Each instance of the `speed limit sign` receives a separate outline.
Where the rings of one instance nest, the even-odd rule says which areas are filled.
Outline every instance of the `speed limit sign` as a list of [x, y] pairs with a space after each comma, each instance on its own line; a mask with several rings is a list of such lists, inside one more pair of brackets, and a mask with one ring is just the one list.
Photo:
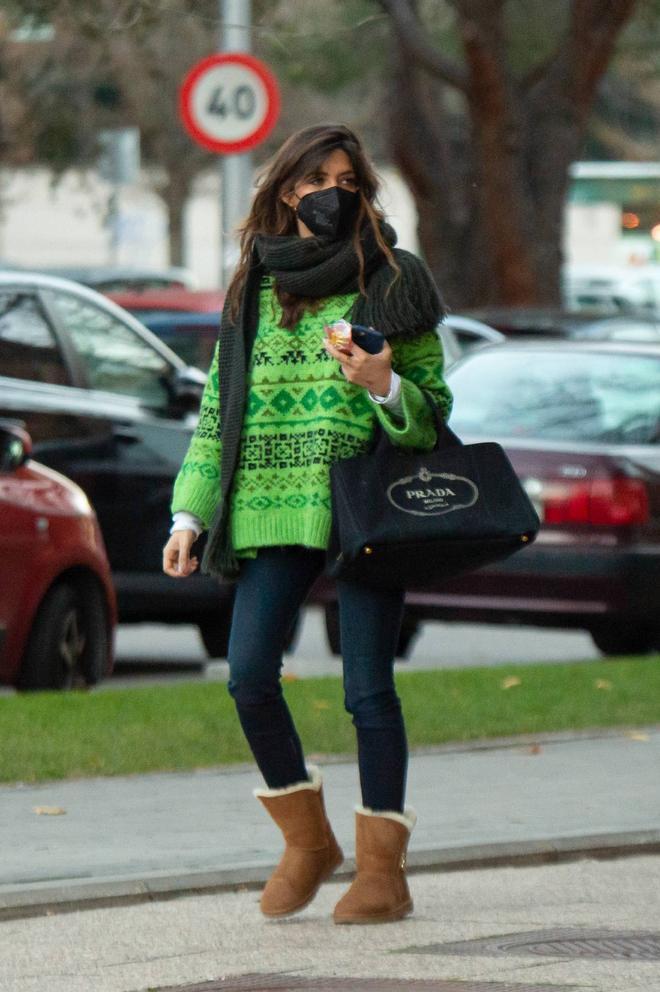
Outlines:
[[180, 111], [183, 122], [190, 136], [207, 149], [222, 154], [233, 154], [246, 151], [262, 142], [272, 130], [277, 120], [280, 107], [279, 89], [276, 80], [266, 65], [247, 53], [223, 53], [210, 56], [196, 64], [188, 73], [181, 86], [179, 97]]

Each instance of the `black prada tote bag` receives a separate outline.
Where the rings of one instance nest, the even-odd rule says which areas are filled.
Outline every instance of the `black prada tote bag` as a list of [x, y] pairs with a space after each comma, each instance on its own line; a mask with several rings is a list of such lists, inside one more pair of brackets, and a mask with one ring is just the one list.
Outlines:
[[430, 452], [393, 445], [380, 429], [370, 450], [366, 454], [339, 461], [331, 466], [332, 530], [326, 567], [329, 576], [354, 580], [377, 586], [399, 588], [422, 588], [502, 559], [531, 544], [541, 523], [503, 448], [495, 442], [465, 444], [442, 422], [438, 409], [427, 394], [436, 422], [437, 444]]

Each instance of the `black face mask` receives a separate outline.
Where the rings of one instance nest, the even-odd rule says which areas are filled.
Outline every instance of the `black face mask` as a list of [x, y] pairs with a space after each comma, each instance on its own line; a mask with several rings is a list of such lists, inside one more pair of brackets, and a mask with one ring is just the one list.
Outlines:
[[345, 236], [350, 232], [358, 210], [360, 201], [358, 193], [335, 187], [312, 192], [300, 198], [297, 210], [298, 217], [315, 236], [337, 239]]

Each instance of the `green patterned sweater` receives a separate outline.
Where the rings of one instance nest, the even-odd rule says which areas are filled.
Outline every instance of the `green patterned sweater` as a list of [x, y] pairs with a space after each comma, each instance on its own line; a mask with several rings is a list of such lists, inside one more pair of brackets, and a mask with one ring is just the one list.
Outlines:
[[[398, 416], [370, 399], [365, 388], [346, 381], [338, 362], [326, 353], [323, 343], [323, 325], [349, 316], [356, 294], [329, 296], [316, 314], [305, 313], [293, 331], [278, 327], [282, 311], [268, 280], [261, 288], [258, 330], [253, 347], [239, 461], [232, 490], [230, 522], [233, 546], [240, 557], [253, 556], [257, 547], [294, 544], [323, 549], [327, 547], [331, 520], [329, 468], [334, 461], [361, 453], [369, 444], [377, 418], [395, 444], [428, 449], [436, 442], [431, 413], [419, 387], [430, 390], [445, 416], [449, 415], [452, 396], [443, 379], [443, 353], [437, 334], [432, 330], [414, 340], [392, 340], [393, 367], [401, 377], [402, 410]], [[196, 515], [208, 529], [218, 504], [220, 455], [218, 377], [218, 355], [216, 349], [201, 403], [199, 422], [174, 485], [172, 512], [185, 510]]]

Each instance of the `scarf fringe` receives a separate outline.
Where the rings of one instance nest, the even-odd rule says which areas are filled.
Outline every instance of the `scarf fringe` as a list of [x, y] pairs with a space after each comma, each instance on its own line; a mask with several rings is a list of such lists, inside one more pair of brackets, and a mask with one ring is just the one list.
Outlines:
[[400, 249], [394, 249], [393, 254], [401, 272], [395, 278], [391, 268], [386, 264], [381, 265], [368, 282], [367, 297], [359, 296], [351, 313], [355, 323], [373, 326], [382, 332], [386, 338], [413, 339], [435, 328], [445, 314], [445, 308], [438, 289], [426, 264], [410, 252]]
[[229, 524], [229, 514], [223, 510], [226, 504], [223, 504], [211, 526], [201, 563], [200, 569], [203, 574], [222, 580], [232, 580], [238, 576], [240, 565], [234, 549], [232, 545]]

